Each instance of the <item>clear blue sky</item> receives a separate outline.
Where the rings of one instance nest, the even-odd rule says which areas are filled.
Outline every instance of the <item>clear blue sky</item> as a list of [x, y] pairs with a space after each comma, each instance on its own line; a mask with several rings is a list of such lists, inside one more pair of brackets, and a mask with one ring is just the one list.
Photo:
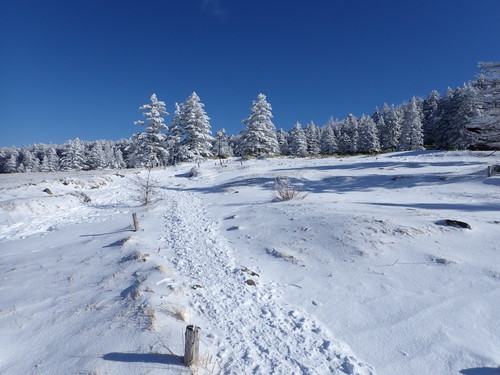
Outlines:
[[0, 0], [0, 147], [47, 143], [60, 144], [77, 137], [86, 140], [127, 138], [142, 129], [133, 122], [143, 117], [137, 107], [148, 102], [152, 92], [167, 103], [170, 124], [175, 102], [183, 102], [194, 90], [200, 96], [212, 121], [212, 130], [224, 128], [236, 135], [243, 127], [241, 120], [248, 116], [251, 101], [262, 91], [272, 105], [276, 127], [289, 130], [297, 120], [304, 124], [311, 120], [322, 126], [330, 116], [341, 119], [351, 112], [357, 116], [368, 114], [385, 102], [399, 104], [415, 95], [426, 96], [433, 88], [443, 93], [448, 86], [456, 87], [476, 77], [478, 61], [500, 61], [500, 0], [378, 0], [301, 0], [37, 0]]

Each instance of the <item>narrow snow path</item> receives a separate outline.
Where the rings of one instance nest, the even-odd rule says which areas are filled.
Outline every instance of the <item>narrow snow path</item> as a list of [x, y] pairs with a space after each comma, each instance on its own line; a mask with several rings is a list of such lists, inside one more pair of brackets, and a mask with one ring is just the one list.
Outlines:
[[[252, 276], [236, 266], [235, 253], [220, 233], [216, 223], [209, 216], [201, 201], [195, 194], [181, 191], [169, 191], [164, 201], [166, 212], [164, 216], [166, 233], [165, 246], [171, 249], [175, 255], [171, 260], [179, 272], [192, 278], [192, 284], [202, 285], [194, 293], [193, 308], [204, 313], [204, 317], [214, 328], [216, 345], [214, 349], [223, 374], [350, 374], [365, 375], [374, 373], [371, 368], [354, 357], [348, 347], [339, 343], [312, 317], [293, 307], [280, 304], [278, 284], [273, 282], [261, 283], [256, 275]], [[251, 278], [258, 284], [254, 287], [245, 282]]]

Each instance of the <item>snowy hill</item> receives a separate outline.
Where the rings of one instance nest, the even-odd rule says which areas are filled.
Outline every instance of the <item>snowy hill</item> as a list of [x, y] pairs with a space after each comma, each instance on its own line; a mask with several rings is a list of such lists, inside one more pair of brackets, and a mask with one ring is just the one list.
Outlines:
[[[188, 374], [192, 371], [201, 374], [442, 374], [497, 375], [500, 362], [500, 214], [500, 175], [486, 176], [487, 165], [500, 164], [499, 156], [486, 153], [422, 151], [346, 158], [230, 160], [222, 166], [212, 160], [202, 163], [195, 177], [188, 177], [193, 164], [154, 170], [158, 202], [145, 208], [139, 205], [133, 179], [139, 170], [0, 175], [0, 374]], [[182, 365], [184, 329], [187, 323], [201, 326], [201, 363], [191, 370]], [[278, 177], [288, 177], [303, 191], [298, 200], [280, 201], [273, 200], [273, 182]], [[137, 212], [141, 230], [133, 232], [131, 215]], [[446, 219], [469, 223], [470, 229], [448, 225]]]

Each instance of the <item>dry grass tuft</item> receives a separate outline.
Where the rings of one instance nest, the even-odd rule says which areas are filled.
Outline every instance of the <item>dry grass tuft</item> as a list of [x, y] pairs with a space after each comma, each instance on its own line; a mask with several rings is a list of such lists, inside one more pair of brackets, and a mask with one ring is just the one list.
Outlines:
[[143, 309], [143, 311], [144, 315], [149, 319], [149, 323], [147, 329], [148, 330], [152, 331], [156, 330], [157, 326], [157, 318], [155, 310], [150, 306], [149, 306]]
[[165, 313], [178, 320], [182, 321], [186, 323], [189, 323], [190, 319], [190, 315], [187, 308], [181, 305], [175, 304], [161, 304], [160, 307], [160, 311], [164, 312]]
[[169, 268], [166, 266], [162, 264], [161, 265], [157, 265], [153, 268], [163, 274], [165, 274], [169, 272]]

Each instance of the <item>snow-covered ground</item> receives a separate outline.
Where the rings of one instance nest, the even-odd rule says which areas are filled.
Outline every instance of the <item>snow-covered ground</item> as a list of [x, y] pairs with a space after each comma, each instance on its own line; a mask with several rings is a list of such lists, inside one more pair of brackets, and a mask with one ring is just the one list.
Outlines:
[[[222, 374], [443, 374], [493, 375], [500, 372], [500, 175], [486, 178], [486, 166], [500, 163], [498, 154], [425, 151], [345, 158], [230, 160], [222, 166], [213, 160], [202, 163], [196, 176], [188, 177], [193, 165], [185, 164], [151, 172], [157, 185], [156, 204], [144, 207], [137, 202], [134, 181], [137, 170], [0, 175], [0, 373], [5, 374]], [[200, 364], [188, 369], [182, 365], [183, 339], [186, 323], [201, 326]], [[288, 177], [303, 190], [299, 200], [274, 201], [272, 185], [276, 177]], [[446, 219], [467, 222], [471, 229], [443, 225]], [[141, 231], [132, 231], [132, 215], [137, 212]]]

